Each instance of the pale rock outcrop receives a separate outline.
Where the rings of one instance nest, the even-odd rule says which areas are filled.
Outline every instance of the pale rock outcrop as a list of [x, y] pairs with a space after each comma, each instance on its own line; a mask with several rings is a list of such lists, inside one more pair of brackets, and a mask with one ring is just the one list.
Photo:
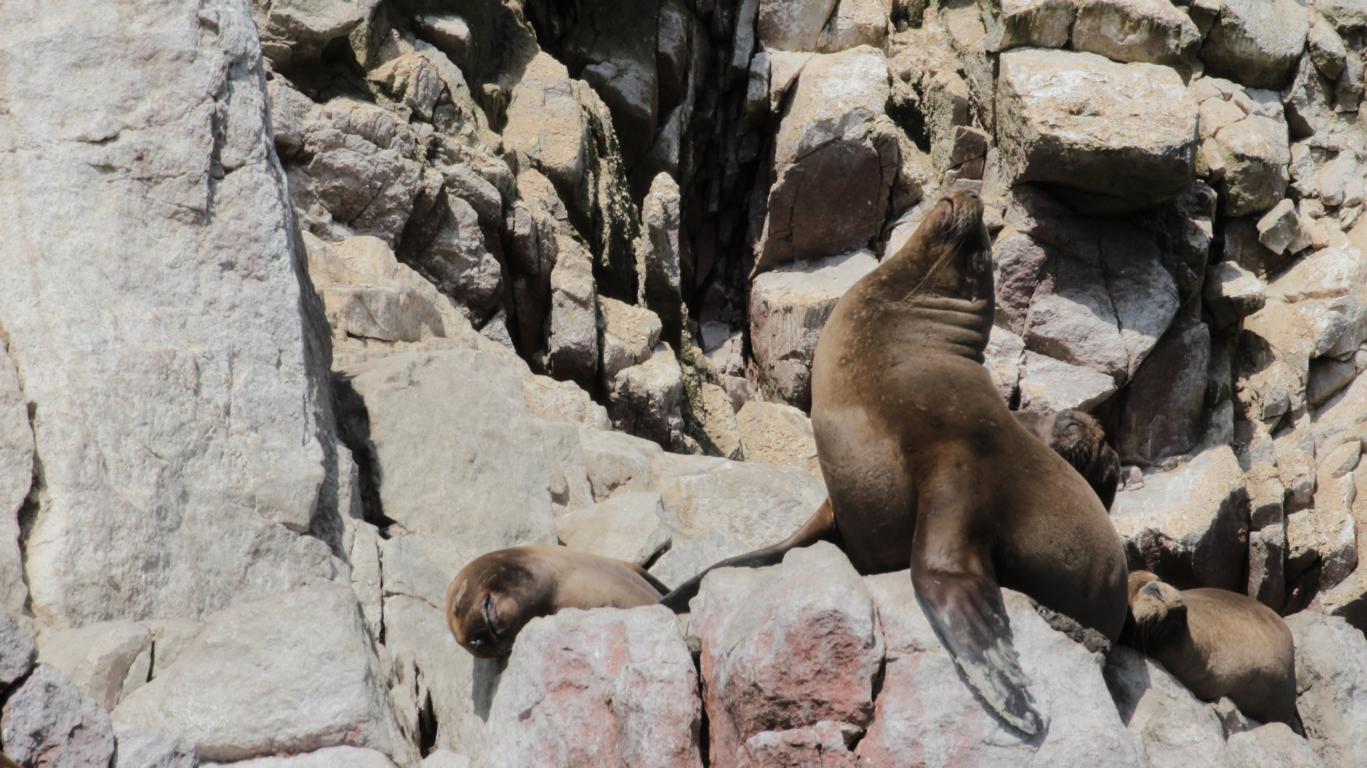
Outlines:
[[864, 250], [814, 261], [785, 265], [757, 276], [751, 285], [750, 314], [751, 340], [755, 363], [758, 367], [760, 387], [767, 397], [805, 410], [810, 407], [810, 369], [821, 331], [839, 299], [854, 283], [877, 267], [878, 263], [870, 251]]
[[1002, 590], [1015, 645], [1037, 706], [1050, 723], [1042, 739], [1028, 742], [995, 718], [966, 684], [920, 609], [907, 570], [863, 579], [873, 596], [886, 640], [887, 657], [872, 724], [856, 749], [863, 765], [992, 766], [1114, 765], [1143, 766], [1138, 740], [1127, 733], [1103, 677], [1104, 657], [1050, 627], [1023, 594]]
[[869, 246], [881, 229], [899, 161], [897, 136], [898, 129], [885, 114], [890, 92], [888, 64], [877, 50], [863, 46], [839, 53], [814, 57], [803, 69], [774, 139], [773, 166], [760, 176], [761, 183], [769, 185], [763, 230], [755, 247], [755, 272], [762, 272], [788, 261], [823, 258]]
[[763, 570], [725, 569], [708, 574], [691, 606], [689, 633], [701, 639], [701, 669], [708, 720], [711, 765], [737, 766], [747, 741], [759, 732], [801, 729], [827, 720], [863, 728], [873, 715], [873, 685], [883, 654], [883, 635], [870, 593], [843, 553], [830, 544], [824, 543], [787, 553], [781, 566]]
[[1074, 20], [1076, 9], [1073, 0], [987, 0], [982, 3], [986, 51], [997, 52], [1016, 47], [1060, 48], [1067, 45]]
[[678, 446], [682, 442], [684, 425], [682, 413], [685, 394], [683, 373], [673, 352], [667, 344], [658, 343], [644, 362], [621, 369], [607, 384], [608, 411], [615, 429], [652, 440], [666, 448]]
[[1260, 242], [1274, 252], [1280, 254], [1284, 252], [1297, 253], [1312, 245], [1309, 236], [1303, 231], [1300, 218], [1291, 200], [1284, 199], [1267, 212], [1257, 223]]
[[622, 492], [591, 506], [570, 509], [555, 519], [560, 540], [569, 548], [644, 565], [650, 562], [670, 545], [671, 539], [670, 531], [664, 522], [665, 510], [659, 494], [648, 492]]
[[1279, 88], [1288, 82], [1305, 45], [1309, 24], [1309, 15], [1304, 0], [1222, 0], [1218, 15], [1202, 46], [1201, 57], [1211, 73], [1232, 78], [1248, 86], [1268, 88]]
[[23, 392], [13, 363], [7, 353], [4, 341], [0, 339], [0, 613], [22, 611], [28, 595], [20, 552], [20, 529], [18, 515], [29, 493], [33, 480], [33, 436]]
[[611, 382], [622, 370], [648, 361], [660, 340], [662, 325], [660, 318], [648, 309], [628, 304], [602, 296], [598, 302], [601, 324], [602, 375], [605, 381]]
[[1089, 411], [1109, 399], [1116, 391], [1115, 381], [1108, 375], [1086, 367], [1075, 365], [1027, 350], [1024, 354], [1019, 381], [1020, 409], [1028, 412], [1044, 414], [1070, 409]]
[[1074, 50], [1096, 53], [1120, 62], [1145, 62], [1178, 66], [1189, 65], [1194, 58], [1201, 40], [1201, 34], [1189, 15], [1167, 0], [1081, 0], [1078, 5], [1076, 21], [1072, 29], [1072, 46]]
[[325, 585], [237, 603], [208, 619], [202, 632], [168, 669], [124, 699], [113, 714], [121, 727], [137, 727], [194, 743], [202, 760], [228, 761], [342, 745], [376, 749], [402, 763], [413, 761], [413, 746], [402, 741], [383, 687], [380, 663], [351, 588], [339, 585]]
[[682, 286], [682, 265], [692, 259], [688, 249], [688, 238], [682, 234], [682, 205], [680, 189], [674, 178], [665, 172], [655, 176], [641, 206], [641, 232], [635, 248], [641, 277], [640, 294], [641, 303], [659, 317], [668, 341], [678, 346], [683, 331], [684, 313]]
[[55, 768], [80, 768], [109, 765], [115, 750], [114, 733], [109, 714], [92, 699], [84, 694], [59, 670], [46, 664], [38, 664], [24, 682], [9, 693], [0, 712], [0, 738], [6, 754], [24, 765], [40, 765]]
[[747, 460], [804, 468], [814, 473], [819, 473], [816, 445], [810, 419], [798, 409], [783, 404], [758, 401], [750, 401], [743, 406], [737, 415], [741, 443]]
[[654, 606], [623, 611], [618, 609], [570, 610], [530, 621], [520, 632], [488, 712], [487, 739], [496, 747], [487, 751], [481, 765], [490, 767], [628, 765], [633, 766], [701, 766], [699, 748], [702, 708], [698, 698], [697, 672], [673, 614], [663, 607]]
[[585, 84], [570, 79], [567, 68], [545, 52], [539, 52], [527, 65], [512, 93], [507, 109], [503, 140], [507, 148], [527, 155], [539, 170], [550, 179], [572, 207], [583, 209], [590, 194], [587, 169], [592, 161], [591, 126], [583, 104]]
[[335, 40], [343, 39], [366, 22], [379, 4], [377, 0], [282, 0], [263, 5], [264, 22], [261, 26], [261, 49], [278, 66], [301, 65], [318, 56], [324, 46]]
[[1130, 568], [1150, 570], [1181, 589], [1202, 586], [1242, 591], [1249, 525], [1248, 496], [1244, 475], [1232, 450], [1225, 445], [1205, 450], [1170, 471], [1145, 474], [1142, 488], [1118, 493], [1111, 511], [1112, 520], [1125, 543]]
[[[34, 500], [24, 562], [34, 616], [53, 625], [157, 616], [205, 616], [233, 600], [336, 578], [329, 546], [304, 533], [315, 520], [336, 515], [319, 500], [333, 482], [332, 427], [325, 400], [325, 333], [297, 246], [284, 180], [268, 135], [263, 67], [247, 2], [221, 0], [201, 6], [93, 8], [83, 3], [48, 3], [40, 17], [13, 5], [0, 11], [9, 44], [1, 54], [9, 110], [21, 115], [0, 137], [0, 208], [14, 212], [0, 227], [6, 247], [0, 259], [0, 321], [33, 414], [34, 441], [41, 456], [43, 485]], [[126, 45], [107, 30], [136, 28], [145, 45]], [[72, 230], [70, 210], [84, 210], [79, 228]], [[62, 88], [53, 90], [52, 73], [61, 72]]]
[[1367, 747], [1367, 685], [1367, 638], [1342, 619], [1310, 611], [1303, 611], [1287, 618], [1295, 643], [1298, 699], [1297, 703], [1311, 746], [1327, 766], [1350, 765]]
[[881, 46], [887, 32], [889, 7], [883, 0], [819, 0], [807, 3], [792, 3], [781, 0], [758, 0], [756, 25], [760, 44], [765, 48], [783, 51], [813, 51], [834, 52], [861, 45]]
[[984, 362], [995, 386], [1005, 402], [1010, 403], [1014, 401], [1019, 388], [1024, 361], [1025, 347], [1024, 340], [1018, 335], [999, 325], [994, 325], [990, 333], [988, 343], [984, 351]]
[[568, 235], [556, 235], [558, 256], [550, 275], [550, 310], [547, 322], [547, 369], [556, 379], [573, 381], [586, 389], [591, 389], [596, 378], [600, 359], [598, 324], [598, 298], [593, 272], [593, 257], [578, 241]]
[[1223, 190], [1222, 203], [1225, 213], [1235, 217], [1260, 213], [1267, 210], [1283, 198], [1289, 179], [1290, 148], [1288, 142], [1288, 130], [1282, 106], [1275, 92], [1241, 88], [1238, 84], [1215, 77], [1203, 77], [1192, 81], [1190, 91], [1199, 104], [1201, 141], [1196, 158], [1197, 173]]
[[1146, 63], [1120, 64], [1090, 53], [1023, 48], [1002, 53], [996, 99], [997, 137], [1003, 160], [1015, 182], [1051, 183], [1074, 192], [1075, 203], [1094, 210], [1123, 210], [1146, 207], [1173, 198], [1186, 189], [1192, 179], [1197, 119], [1197, 106], [1174, 69]]

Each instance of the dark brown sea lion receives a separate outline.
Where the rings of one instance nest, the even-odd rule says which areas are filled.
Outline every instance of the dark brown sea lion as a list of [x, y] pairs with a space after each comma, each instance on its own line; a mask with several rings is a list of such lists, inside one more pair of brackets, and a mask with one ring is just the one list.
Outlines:
[[1016, 416], [1023, 426], [1047, 444], [1061, 456], [1088, 482], [1106, 509], [1110, 510], [1119, 484], [1121, 464], [1117, 451], [1105, 442], [1105, 434], [1099, 422], [1087, 413], [1070, 408], [1057, 413], [1047, 414], [1016, 412]]
[[[940, 200], [902, 249], [857, 283], [839, 301], [820, 338], [813, 366], [813, 427], [829, 499], [797, 533], [777, 545], [717, 564], [751, 566], [776, 563], [788, 549], [828, 539], [842, 547], [861, 574], [910, 568], [919, 604], [966, 680], [998, 717], [1029, 736], [1046, 727], [1032, 700], [1014, 646], [999, 587], [1013, 588], [1113, 640], [1121, 633], [1126, 615], [1126, 564], [1122, 545], [1098, 496], [1077, 471], [1011, 415], [982, 364], [994, 311], [990, 247], [977, 194], [958, 190]], [[702, 575], [677, 588], [662, 601], [675, 610], [684, 610]]]
[[1123, 640], [1159, 662], [1200, 699], [1211, 702], [1227, 696], [1246, 716], [1264, 722], [1280, 722], [1305, 735], [1297, 709], [1293, 635], [1283, 618], [1254, 598], [1227, 590], [1210, 588], [1179, 590], [1147, 571], [1135, 571], [1129, 575], [1130, 614]]
[[549, 615], [563, 608], [633, 607], [655, 604], [668, 589], [636, 564], [576, 551], [564, 547], [531, 545], [499, 550], [478, 557], [463, 568], [448, 587], [446, 598], [447, 622], [457, 642], [477, 657], [493, 658], [509, 654], [517, 634], [531, 618]]

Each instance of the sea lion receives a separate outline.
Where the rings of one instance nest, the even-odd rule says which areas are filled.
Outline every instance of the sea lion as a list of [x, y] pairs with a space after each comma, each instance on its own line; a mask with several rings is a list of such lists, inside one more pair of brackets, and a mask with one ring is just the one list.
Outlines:
[[1016, 417], [1027, 430], [1033, 433], [1063, 457], [1089, 484], [1107, 510], [1112, 506], [1119, 483], [1121, 464], [1117, 451], [1105, 442], [1105, 433], [1098, 421], [1087, 413], [1072, 409], [1067, 410], [1046, 414], [1015, 412]]
[[[1033, 702], [1014, 645], [999, 587], [1010, 587], [1114, 641], [1126, 620], [1126, 564], [1122, 544], [1097, 494], [1068, 463], [1015, 419], [1000, 397], [982, 361], [995, 310], [990, 245], [982, 220], [982, 203], [975, 193], [959, 190], [940, 199], [902, 249], [856, 283], [837, 303], [818, 344], [813, 366], [812, 423], [829, 498], [808, 522], [782, 543], [713, 566], [775, 564], [788, 549], [826, 539], [842, 547], [860, 573], [887, 572], [909, 567], [920, 607], [969, 684], [1005, 723], [1031, 737], [1046, 727]], [[701, 574], [663, 598], [666, 606], [683, 611], [698, 586]]]
[[457, 642], [477, 657], [494, 658], [509, 654], [518, 631], [533, 618], [552, 614], [563, 608], [632, 607], [655, 604], [668, 589], [638, 565], [556, 546], [532, 545], [499, 550], [482, 555], [465, 566], [452, 581], [446, 593], [447, 622]]
[[1206, 588], [1179, 590], [1145, 570], [1129, 574], [1129, 615], [1123, 640], [1159, 662], [1197, 697], [1210, 702], [1226, 696], [1247, 716], [1263, 722], [1280, 722], [1305, 735], [1297, 709], [1293, 635], [1283, 619], [1274, 611], [1249, 596], [1222, 589]]

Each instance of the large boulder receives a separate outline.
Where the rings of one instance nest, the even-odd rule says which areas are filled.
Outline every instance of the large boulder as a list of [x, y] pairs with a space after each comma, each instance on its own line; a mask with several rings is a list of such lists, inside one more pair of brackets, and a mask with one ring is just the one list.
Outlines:
[[999, 721], [970, 690], [921, 610], [907, 570], [864, 579], [875, 602], [886, 639], [887, 656], [873, 722], [857, 749], [863, 765], [988, 766], [1143, 765], [1136, 739], [1127, 733], [1103, 677], [1103, 656], [1050, 627], [1024, 595], [1007, 590], [1002, 591], [1015, 646], [1035, 701], [1050, 724], [1042, 739], [1028, 741]]
[[1232, 450], [1226, 445], [1207, 449], [1173, 469], [1145, 474], [1142, 488], [1118, 492], [1110, 514], [1124, 542], [1131, 570], [1151, 570], [1180, 588], [1213, 587], [1243, 591], [1249, 524], [1249, 498], [1244, 475]]
[[385, 691], [379, 660], [351, 588], [339, 585], [325, 585], [238, 603], [208, 619], [202, 632], [167, 669], [123, 700], [113, 713], [120, 726], [140, 728], [194, 743], [205, 760], [229, 761], [343, 745], [376, 749], [403, 764], [414, 760], [413, 747], [401, 738]]
[[1305, 610], [1287, 618], [1295, 643], [1298, 708], [1310, 742], [1325, 764], [1330, 766], [1351, 765], [1367, 748], [1367, 637], [1341, 619]]
[[1146, 207], [1178, 196], [1192, 180], [1197, 120], [1197, 107], [1175, 70], [1146, 63], [1120, 64], [1091, 53], [1036, 49], [1011, 50], [1001, 55], [996, 102], [998, 139], [1003, 161], [1016, 182], [1043, 182], [1071, 191], [1075, 203], [1094, 210], [1123, 210]]
[[[43, 470], [26, 539], [25, 567], [34, 615], [51, 624], [81, 624], [113, 618], [209, 614], [233, 600], [334, 578], [335, 568], [327, 544], [302, 532], [337, 512], [322, 502], [336, 480], [331, 419], [326, 412], [326, 334], [297, 243], [284, 179], [269, 137], [262, 59], [247, 1], [207, 5], [93, 7], [76, 1], [47, 4], [40, 16], [8, 4], [0, 12], [7, 41], [0, 63], [7, 76], [6, 111], [24, 115], [0, 136], [0, 209], [25, 212], [1, 223], [0, 316], [12, 361], [20, 372]], [[137, 28], [139, 45], [109, 32]]]
[[836, 54], [816, 56], [804, 66], [774, 139], [773, 167], [759, 177], [767, 184], [767, 211], [755, 258], [756, 272], [794, 260], [823, 258], [870, 246], [881, 230], [899, 160], [897, 128], [885, 114], [890, 93], [888, 65], [880, 52], [864, 46]]
[[1246, 85], [1265, 88], [1280, 88], [1289, 80], [1304, 49], [1309, 27], [1309, 15], [1304, 0], [1221, 0], [1219, 13], [1203, 44], [1201, 57], [1211, 73], [1235, 79]]
[[493, 768], [539, 766], [570, 768], [609, 765], [677, 767], [701, 767], [699, 748], [702, 713], [695, 668], [672, 612], [657, 606], [625, 611], [613, 609], [568, 610], [529, 622], [520, 632], [488, 712], [487, 739], [492, 746], [482, 764]]
[[861, 278], [876, 268], [878, 263], [871, 252], [865, 250], [809, 262], [800, 262], [780, 267], [755, 278], [751, 286], [750, 314], [751, 342], [762, 391], [771, 399], [806, 410], [810, 408], [811, 366], [822, 329], [841, 296]]
[[874, 681], [883, 657], [883, 635], [870, 593], [843, 553], [828, 543], [789, 552], [780, 566], [764, 570], [724, 569], [708, 574], [691, 606], [689, 633], [701, 638], [701, 668], [708, 719], [711, 765], [734, 766], [749, 740], [762, 732], [801, 729], [827, 721], [863, 728], [873, 714]]

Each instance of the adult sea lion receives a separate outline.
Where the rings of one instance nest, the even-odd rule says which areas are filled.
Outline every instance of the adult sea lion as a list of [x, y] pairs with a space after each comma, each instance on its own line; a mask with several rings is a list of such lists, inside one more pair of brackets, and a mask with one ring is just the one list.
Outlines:
[[655, 604], [668, 589], [637, 565], [556, 546], [532, 545], [499, 550], [482, 555], [466, 565], [449, 585], [446, 596], [447, 622], [457, 642], [475, 656], [491, 659], [509, 654], [516, 636], [530, 619], [552, 614], [563, 608], [632, 607]]
[[[1122, 545], [1096, 492], [1065, 460], [1018, 422], [1000, 398], [982, 362], [994, 312], [990, 247], [977, 194], [960, 190], [941, 199], [901, 250], [859, 281], [838, 302], [819, 340], [813, 367], [812, 421], [829, 500], [794, 534], [779, 544], [714, 565], [772, 565], [789, 549], [827, 539], [842, 547], [861, 574], [910, 568], [919, 604], [968, 683], [1007, 724], [1030, 736], [1040, 733], [1045, 725], [1032, 700], [1014, 646], [999, 587], [1013, 588], [1113, 640], [1119, 636], [1126, 617], [1126, 564]], [[702, 575], [678, 587], [662, 602], [683, 611]]]
[[1263, 722], [1280, 722], [1305, 735], [1297, 709], [1293, 635], [1283, 619], [1274, 611], [1249, 596], [1222, 589], [1206, 588], [1179, 590], [1145, 570], [1129, 574], [1129, 615], [1123, 640], [1158, 661], [1200, 699], [1213, 702], [1226, 695], [1245, 715]]
[[1105, 434], [1099, 422], [1087, 413], [1072, 409], [1066, 409], [1056, 413], [1044, 414], [1016, 412], [1015, 416], [1027, 430], [1033, 433], [1065, 459], [1089, 484], [1107, 510], [1112, 506], [1119, 483], [1121, 464], [1117, 451], [1105, 442]]

